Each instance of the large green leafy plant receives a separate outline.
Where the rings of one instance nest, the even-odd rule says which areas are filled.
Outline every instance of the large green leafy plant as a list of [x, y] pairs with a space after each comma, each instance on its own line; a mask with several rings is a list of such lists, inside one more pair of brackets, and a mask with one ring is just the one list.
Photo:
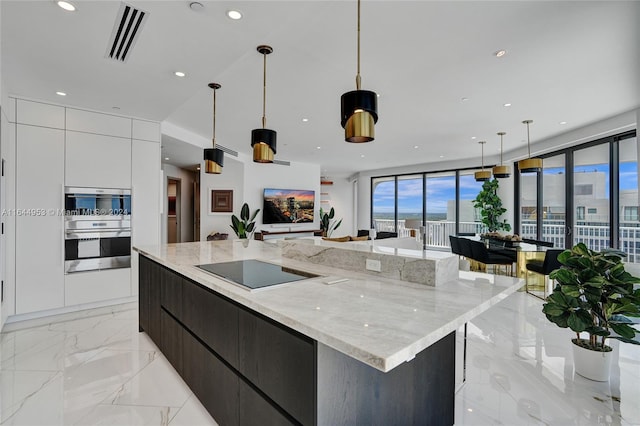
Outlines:
[[[555, 287], [543, 306], [543, 312], [550, 321], [563, 328], [569, 328], [578, 334], [573, 342], [588, 349], [608, 352], [612, 349], [604, 343], [607, 337], [634, 344], [640, 344], [635, 338], [636, 333], [640, 333], [633, 325], [629, 317], [640, 317], [640, 288], [634, 289], [634, 284], [640, 283], [640, 279], [625, 271], [622, 260], [626, 253], [615, 250], [606, 250], [599, 252], [588, 249], [583, 243], [579, 243], [570, 250], [566, 250], [557, 257], [563, 266], [550, 274], [550, 278], [556, 281]], [[589, 334], [589, 340], [580, 338], [581, 331]], [[611, 331], [617, 333], [612, 336]]]
[[494, 178], [494, 179], [485, 181], [482, 186], [482, 190], [478, 194], [474, 201], [474, 207], [481, 209], [481, 221], [487, 228], [489, 232], [495, 232], [499, 230], [510, 231], [511, 227], [506, 220], [500, 221], [500, 217], [507, 211], [502, 205], [501, 199], [498, 195], [497, 192], [499, 185], [498, 180]]
[[342, 223], [342, 219], [335, 221], [333, 219], [335, 215], [335, 211], [333, 207], [330, 209], [329, 213], [324, 212], [321, 206], [320, 211], [320, 226], [324, 237], [330, 237], [333, 231], [339, 227]]
[[250, 215], [250, 210], [248, 204], [244, 203], [241, 209], [240, 215], [240, 219], [233, 214], [231, 218], [232, 222], [231, 227], [239, 238], [245, 239], [254, 231], [255, 225], [254, 220], [261, 209], [257, 209], [254, 213]]

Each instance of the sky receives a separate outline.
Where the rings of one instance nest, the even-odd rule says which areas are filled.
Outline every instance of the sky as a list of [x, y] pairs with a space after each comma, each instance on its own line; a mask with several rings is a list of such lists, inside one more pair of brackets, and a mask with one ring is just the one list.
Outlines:
[[[427, 177], [427, 213], [447, 213], [447, 201], [455, 199], [455, 176]], [[422, 209], [422, 176], [398, 180], [398, 199], [399, 213], [420, 213]], [[390, 180], [374, 185], [373, 205], [375, 213], [394, 213], [394, 181]], [[620, 162], [620, 190], [633, 190], [638, 188], [638, 177], [637, 162]], [[461, 176], [460, 194], [462, 199], [474, 200], [481, 188], [481, 182], [476, 182], [472, 174]], [[576, 166], [575, 173], [596, 171], [605, 173], [607, 189], [609, 182], [609, 164], [605, 164]], [[544, 174], [555, 174], [564, 171], [564, 168], [549, 168], [544, 170]], [[608, 197], [608, 188], [606, 196]]]

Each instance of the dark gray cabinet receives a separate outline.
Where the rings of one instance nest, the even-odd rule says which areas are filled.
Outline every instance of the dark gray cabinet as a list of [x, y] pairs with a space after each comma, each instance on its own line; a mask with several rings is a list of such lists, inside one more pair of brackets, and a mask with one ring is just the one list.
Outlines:
[[205, 407], [220, 425], [237, 425], [239, 421], [240, 406], [239, 401], [239, 379], [235, 372], [229, 368], [204, 345], [199, 342], [188, 330], [183, 329], [184, 361], [182, 377]]
[[238, 315], [239, 307], [227, 299], [208, 290], [195, 283], [184, 286], [183, 301], [183, 324], [204, 342], [208, 347], [212, 349], [230, 364], [235, 369], [238, 365]]
[[239, 336], [240, 372], [251, 382], [268, 395], [271, 399], [299, 422], [307, 425], [314, 424], [316, 415], [315, 408], [316, 395], [315, 342], [309, 338], [273, 322], [256, 313], [241, 309], [239, 317]]
[[369, 424], [373, 425], [408, 424], [451, 425], [454, 419], [454, 381], [455, 331], [421, 352], [413, 359], [385, 373], [316, 341], [229, 299], [141, 255], [139, 265], [139, 323], [141, 331], [146, 331], [210, 413], [220, 425], [327, 425]]

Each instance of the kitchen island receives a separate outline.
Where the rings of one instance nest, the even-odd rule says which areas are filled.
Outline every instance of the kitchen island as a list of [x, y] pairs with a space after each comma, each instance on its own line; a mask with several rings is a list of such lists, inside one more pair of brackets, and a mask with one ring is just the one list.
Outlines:
[[[494, 305], [522, 286], [519, 279], [461, 271], [459, 278], [437, 288], [283, 257], [279, 244], [253, 241], [246, 248], [238, 241], [218, 241], [135, 248], [140, 254], [140, 329], [148, 333], [219, 424], [308, 424], [312, 425], [369, 424], [453, 424], [455, 330], [473, 317]], [[282, 266], [287, 270], [302, 271], [319, 276], [252, 291], [202, 270], [195, 265], [234, 261], [255, 259]]]

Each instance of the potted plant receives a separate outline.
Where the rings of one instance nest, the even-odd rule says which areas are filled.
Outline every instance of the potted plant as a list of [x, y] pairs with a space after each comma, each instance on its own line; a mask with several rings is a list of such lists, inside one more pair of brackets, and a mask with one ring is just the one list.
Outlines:
[[336, 221], [332, 221], [335, 215], [335, 212], [333, 206], [328, 213], [324, 212], [321, 206], [320, 211], [320, 225], [322, 232], [323, 237], [330, 237], [333, 231], [341, 225], [342, 219]]
[[[576, 333], [576, 337], [572, 339], [573, 345], [575, 372], [592, 380], [603, 381], [608, 380], [612, 347], [606, 345], [606, 339], [614, 339], [633, 344], [640, 344], [635, 335], [640, 331], [634, 328], [628, 317], [640, 317], [640, 288], [634, 289], [634, 284], [640, 283], [640, 279], [625, 271], [622, 260], [626, 253], [615, 250], [605, 250], [599, 252], [588, 249], [583, 243], [579, 243], [570, 250], [566, 250], [557, 257], [563, 266], [549, 274], [556, 283], [554, 290], [547, 298], [542, 311], [550, 321], [563, 328], [569, 328]], [[583, 331], [588, 334], [588, 339], [580, 338]]]
[[510, 231], [511, 227], [506, 220], [500, 221], [499, 219], [507, 210], [502, 205], [501, 199], [498, 195], [497, 192], [499, 185], [498, 180], [494, 178], [494, 179], [485, 181], [482, 186], [482, 190], [478, 194], [474, 201], [474, 208], [479, 208], [481, 213], [481, 221], [486, 227], [490, 233], [495, 232], [499, 230]]
[[243, 239], [248, 239], [253, 232], [255, 227], [255, 218], [261, 209], [257, 209], [251, 216], [250, 211], [248, 204], [244, 203], [241, 209], [240, 215], [240, 219], [233, 214], [231, 218], [232, 222], [231, 227], [234, 231], [238, 238]]

